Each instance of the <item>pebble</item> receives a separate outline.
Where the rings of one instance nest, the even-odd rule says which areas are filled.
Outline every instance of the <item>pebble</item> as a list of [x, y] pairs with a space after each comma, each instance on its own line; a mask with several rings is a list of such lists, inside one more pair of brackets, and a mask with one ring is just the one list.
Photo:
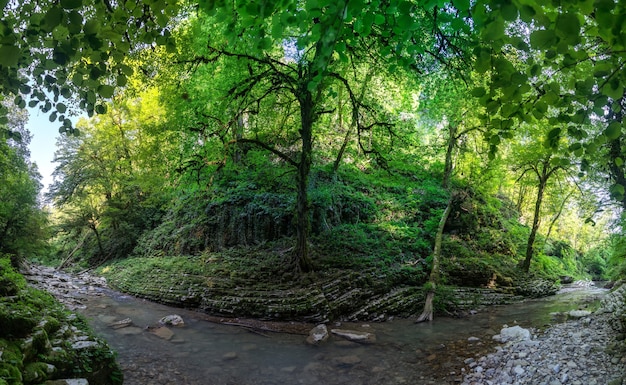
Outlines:
[[[533, 331], [531, 340], [511, 341], [497, 347], [493, 353], [475, 360], [465, 360], [468, 369], [460, 385], [484, 385], [501, 384], [532, 385], [536, 384], [557, 385], [571, 384], [576, 385], [607, 384], [626, 385], [626, 366], [622, 351], [617, 353], [606, 348], [619, 341], [617, 337], [622, 331], [615, 327], [614, 311], [599, 311], [581, 318], [570, 318], [567, 322], [553, 325], [540, 334]], [[477, 361], [480, 366], [471, 366]]]

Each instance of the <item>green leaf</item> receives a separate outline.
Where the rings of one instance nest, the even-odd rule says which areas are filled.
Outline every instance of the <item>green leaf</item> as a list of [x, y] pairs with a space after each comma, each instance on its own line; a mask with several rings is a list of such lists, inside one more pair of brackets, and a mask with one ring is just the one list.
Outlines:
[[617, 167], [622, 167], [624, 164], [624, 160], [620, 157], [618, 157], [614, 159], [614, 162]]
[[21, 52], [19, 48], [13, 45], [0, 45], [0, 66], [9, 67], [16, 67], [18, 63], [20, 56]]
[[99, 114], [105, 114], [107, 111], [107, 106], [104, 104], [99, 104], [95, 106], [95, 112]]
[[612, 140], [614, 140], [620, 137], [621, 133], [621, 124], [615, 121], [610, 123], [606, 129], [604, 130], [603, 135], [607, 137], [607, 139]]
[[64, 13], [62, 9], [58, 7], [51, 7], [48, 11], [44, 17], [43, 22], [47, 30], [51, 31], [62, 22], [63, 17]]
[[124, 87], [127, 83], [127, 77], [124, 75], [119, 75], [117, 78], [117, 85], [120, 87]]
[[56, 108], [59, 113], [65, 113], [67, 109], [67, 106], [63, 103], [57, 103]]
[[612, 196], [616, 198], [621, 200], [622, 196], [623, 198], [626, 191], [626, 190], [623, 185], [617, 184], [613, 184], [609, 189], [610, 192]]
[[109, 85], [100, 85], [98, 88], [98, 93], [101, 97], [106, 98], [110, 98], [113, 96], [115, 88]]
[[539, 49], [544, 49], [555, 46], [558, 42], [558, 38], [555, 33], [551, 30], [536, 30], [531, 33], [530, 40], [531, 45]]
[[609, 83], [605, 84], [602, 89], [602, 93], [607, 96], [615, 100], [621, 98], [624, 94], [624, 85], [620, 82], [618, 78], [613, 78]]

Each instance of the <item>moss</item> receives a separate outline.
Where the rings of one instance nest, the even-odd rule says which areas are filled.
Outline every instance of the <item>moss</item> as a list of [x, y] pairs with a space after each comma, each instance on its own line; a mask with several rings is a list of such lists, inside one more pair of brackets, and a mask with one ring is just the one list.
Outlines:
[[2, 332], [2, 336], [11, 336], [17, 338], [24, 337], [29, 334], [38, 323], [38, 315], [33, 308], [22, 302], [17, 302], [15, 303], [0, 303], [0, 329]]
[[40, 362], [33, 362], [25, 366], [23, 373], [23, 382], [26, 384], [39, 384], [45, 382], [49, 375], [49, 368], [48, 364]]
[[23, 366], [22, 355], [20, 348], [13, 342], [2, 339], [0, 339], [0, 350], [2, 353], [0, 359], [0, 379], [11, 385], [16, 384], [22, 384], [22, 377], [21, 370]]

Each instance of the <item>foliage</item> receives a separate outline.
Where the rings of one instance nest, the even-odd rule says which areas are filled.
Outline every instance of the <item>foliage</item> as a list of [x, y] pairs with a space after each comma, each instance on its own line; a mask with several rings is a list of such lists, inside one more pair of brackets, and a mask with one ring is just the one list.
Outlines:
[[[7, 124], [0, 124], [0, 253], [10, 253], [15, 257], [15, 262], [33, 254], [42, 254], [46, 252], [46, 214], [39, 206], [38, 196], [41, 186], [39, 182], [40, 176], [35, 165], [30, 162], [29, 153], [27, 149], [30, 139], [30, 134], [25, 128], [27, 116], [18, 113], [12, 108], [18, 118], [13, 117]], [[6, 132], [13, 132], [15, 135], [7, 135]], [[5, 106], [5, 102], [0, 105]]]

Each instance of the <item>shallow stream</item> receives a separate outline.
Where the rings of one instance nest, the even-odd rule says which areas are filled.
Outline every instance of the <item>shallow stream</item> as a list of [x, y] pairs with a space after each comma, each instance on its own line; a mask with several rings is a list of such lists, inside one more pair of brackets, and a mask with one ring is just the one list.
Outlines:
[[[356, 385], [375, 384], [452, 384], [461, 379], [465, 359], [480, 356], [492, 350], [495, 344], [491, 337], [499, 332], [503, 325], [542, 328], [556, 321], [552, 313], [593, 306], [605, 291], [592, 286], [588, 288], [567, 288], [555, 296], [511, 305], [492, 307], [465, 318], [437, 317], [433, 323], [414, 324], [411, 320], [398, 319], [382, 323], [328, 324], [329, 328], [364, 330], [375, 334], [377, 341], [370, 345], [357, 344], [335, 337], [318, 346], [307, 345], [304, 335], [264, 332], [237, 326], [230, 326], [207, 321], [203, 314], [162, 305], [120, 294], [106, 289], [95, 289], [98, 295], [86, 295], [82, 302], [88, 307], [80, 312], [89, 319], [92, 327], [117, 351], [127, 385], [167, 384], [209, 385], [294, 384]], [[184, 327], [169, 327], [169, 331], [160, 337], [149, 331], [163, 316], [179, 313], [185, 321]], [[127, 318], [132, 319], [132, 326], [116, 329], [110, 327], [112, 323]]]

